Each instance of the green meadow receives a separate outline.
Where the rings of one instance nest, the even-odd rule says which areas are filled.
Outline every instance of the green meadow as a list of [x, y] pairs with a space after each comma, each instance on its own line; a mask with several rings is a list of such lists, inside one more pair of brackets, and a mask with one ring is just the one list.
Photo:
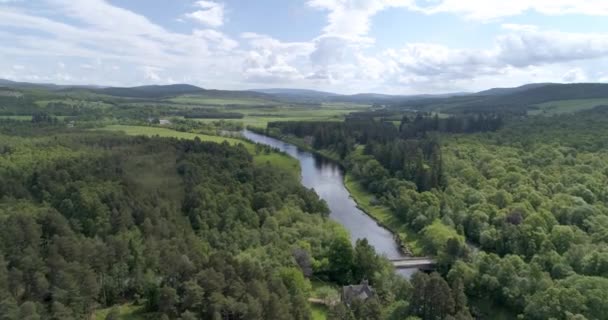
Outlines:
[[604, 98], [602, 99], [590, 99], [570, 100], [566, 100], [552, 101], [536, 105], [534, 106], [540, 109], [530, 111], [530, 115], [551, 115], [565, 113], [573, 113], [586, 110], [592, 109], [597, 106], [604, 105], [608, 105], [608, 99]]
[[256, 153], [254, 144], [240, 139], [225, 137], [176, 131], [167, 128], [123, 125], [109, 125], [100, 130], [123, 132], [128, 135], [139, 136], [151, 136], [168, 137], [182, 139], [193, 139], [198, 138], [202, 141], [220, 143], [227, 142], [233, 145], [242, 144], [254, 157], [255, 163], [259, 165], [271, 165], [299, 176], [300, 172], [299, 162], [295, 159], [284, 154], [273, 152], [267, 154], [263, 152]]

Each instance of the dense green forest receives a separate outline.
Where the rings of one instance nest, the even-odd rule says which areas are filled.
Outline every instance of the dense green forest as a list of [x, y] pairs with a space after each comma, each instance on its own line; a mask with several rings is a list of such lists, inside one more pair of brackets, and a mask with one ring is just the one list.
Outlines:
[[[86, 319], [97, 309], [127, 302], [142, 305], [142, 317], [152, 319], [309, 319], [311, 315], [309, 303], [310, 280], [339, 284], [358, 283], [366, 278], [375, 286], [378, 296], [349, 310], [339, 306], [332, 313], [354, 319], [381, 319], [386, 315], [411, 314], [408, 301], [416, 293], [406, 280], [394, 274], [390, 265], [364, 240], [352, 247], [348, 235], [343, 228], [327, 218], [328, 209], [313, 191], [305, 189], [292, 174], [267, 165], [255, 165], [250, 154], [243, 146], [183, 140], [139, 137], [66, 128], [63, 124], [5, 120], [0, 122], [0, 249], [0, 314], [2, 319]], [[452, 289], [442, 280], [443, 289], [451, 295]], [[449, 305], [440, 312], [457, 312]]]
[[381, 124], [374, 121], [341, 124], [279, 123], [269, 125], [269, 133], [304, 143], [340, 156], [349, 173], [376, 197], [376, 202], [389, 208], [409, 231], [423, 238], [422, 252], [438, 257], [441, 264], [440, 270], [449, 283], [462, 282], [470, 299], [487, 302], [510, 309], [514, 315], [521, 314], [527, 319], [604, 319], [608, 311], [608, 261], [606, 232], [608, 228], [608, 194], [605, 187], [608, 180], [608, 144], [608, 108], [600, 107], [575, 114], [511, 120], [500, 130], [491, 117], [487, 132], [462, 134], [436, 130], [420, 130], [412, 134], [411, 118], [382, 135]]
[[[137, 307], [136, 319], [312, 319], [310, 298], [335, 294], [314, 289], [319, 283], [334, 290], [368, 280], [378, 294], [370, 300], [328, 305], [326, 314], [329, 319], [494, 319], [500, 311], [504, 318], [543, 319], [604, 319], [608, 311], [608, 190], [608, 108], [600, 107], [575, 113], [540, 116], [527, 115], [528, 106], [515, 100], [539, 96], [534, 102], [549, 101], [541, 93], [555, 87], [537, 86], [527, 91], [491, 95], [503, 97], [504, 109], [469, 103], [467, 109], [450, 115], [376, 106], [349, 113], [337, 106], [329, 112], [317, 105], [281, 108], [274, 100], [258, 101], [265, 96], [243, 93], [249, 101], [190, 96], [200, 88], [168, 87], [155, 98], [155, 87], [114, 91], [70, 89], [48, 92], [40, 89], [0, 90], [0, 144], [0, 319], [89, 319], [103, 309], [104, 318], [116, 319], [119, 308]], [[313, 191], [302, 187], [292, 166], [264, 163], [255, 157], [276, 151], [240, 141], [237, 133], [254, 117], [273, 119], [252, 123], [268, 127], [258, 130], [322, 153], [342, 163], [348, 176], [371, 198], [369, 205], [386, 211], [393, 223], [388, 225], [415, 254], [434, 256], [438, 264], [435, 273], [417, 273], [409, 280], [397, 275], [388, 261], [378, 255], [365, 239], [353, 244], [344, 228], [328, 218], [328, 207]], [[232, 136], [232, 144], [154, 137], [135, 137], [98, 130], [113, 124], [193, 139], [197, 134], [223, 141], [218, 135]], [[569, 86], [564, 94], [578, 97], [591, 87], [601, 96], [602, 86]], [[327, 112], [326, 122], [309, 118], [309, 112]], [[471, 96], [452, 98], [452, 102], [477, 99]], [[204, 91], [216, 98], [223, 93]]]

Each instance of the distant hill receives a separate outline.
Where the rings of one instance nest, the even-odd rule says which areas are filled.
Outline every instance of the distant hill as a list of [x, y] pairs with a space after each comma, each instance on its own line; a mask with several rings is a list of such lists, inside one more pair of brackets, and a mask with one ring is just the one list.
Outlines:
[[0, 79], [0, 86], [17, 89], [39, 89], [55, 91], [67, 89], [72, 88], [91, 89], [95, 89], [102, 88], [101, 86], [89, 85], [59, 85], [48, 83], [40, 83], [18, 82], [4, 79]]
[[580, 83], [578, 84], [536, 84], [513, 88], [504, 88], [487, 90], [472, 95], [443, 98], [422, 99], [407, 101], [402, 101], [392, 105], [395, 107], [424, 110], [438, 110], [456, 112], [502, 111], [517, 112], [525, 112], [535, 108], [534, 105], [552, 101], [589, 99], [608, 98], [608, 84], [596, 83]]
[[196, 86], [184, 84], [175, 84], [171, 85], [151, 85], [126, 88], [118, 87], [112, 87], [94, 90], [92, 90], [96, 93], [120, 97], [145, 98], [159, 98], [169, 96], [175, 96], [179, 95], [203, 93], [205, 90]]
[[126, 98], [155, 99], [173, 97], [184, 95], [191, 95], [204, 96], [210, 98], [232, 98], [253, 99], [274, 100], [273, 96], [262, 93], [247, 91], [210, 90], [187, 84], [175, 84], [171, 85], [153, 85], [122, 88], [124, 87], [112, 87], [100, 89], [89, 90], [90, 92], [117, 97]]
[[373, 104], [392, 104], [400, 102], [416, 100], [442, 98], [464, 96], [462, 95], [467, 95], [470, 93], [458, 93], [436, 94], [403, 95], [391, 95], [385, 94], [365, 93], [351, 95], [335, 97], [329, 99], [338, 102], [366, 103]]
[[283, 95], [304, 96], [322, 96], [326, 97], [331, 96], [339, 96], [339, 94], [328, 92], [314, 90], [304, 89], [282, 88], [270, 88], [266, 89], [252, 89], [247, 91], [252, 91], [279, 96]]
[[535, 83], [531, 84], [528, 84], [517, 87], [509, 88], [493, 88], [491, 89], [478, 92], [477, 95], [504, 95], [516, 93], [526, 91], [528, 90], [546, 86], [548, 85], [552, 85], [555, 83]]
[[290, 102], [303, 103], [321, 103], [327, 101], [331, 98], [340, 96], [339, 94], [314, 90], [303, 89], [281, 88], [271, 88], [267, 89], [253, 89], [248, 91], [252, 92], [261, 93], [271, 95], [277, 99], [284, 101]]
[[289, 103], [316, 106], [324, 102], [368, 104], [377, 104], [399, 109], [454, 112], [485, 112], [504, 111], [522, 113], [532, 110], [539, 104], [553, 101], [595, 99], [608, 99], [608, 84], [596, 83], [563, 84], [553, 83], [539, 83], [529, 84], [513, 88], [495, 88], [474, 93], [453, 93], [433, 95], [394, 95], [371, 93], [365, 93], [346, 95], [314, 90], [277, 88], [242, 91], [210, 90], [187, 84], [159, 85], [152, 85], [132, 87], [104, 87], [89, 85], [59, 85], [44, 83], [36, 83], [18, 82], [0, 79], [0, 86], [18, 90], [46, 90], [57, 93], [85, 92], [124, 98], [151, 99], [159, 99], [187, 95], [193, 95], [210, 98], [225, 99], [257, 99], [263, 104]]
[[270, 89], [253, 89], [249, 91], [265, 93], [272, 95], [280, 99], [289, 101], [310, 102], [337, 102], [350, 103], [373, 104], [387, 104], [399, 101], [411, 100], [427, 98], [444, 97], [464, 95], [469, 93], [454, 93], [433, 95], [429, 94], [413, 95], [395, 95], [372, 93], [363, 93], [348, 95], [322, 91], [303, 89], [294, 89], [272, 88]]

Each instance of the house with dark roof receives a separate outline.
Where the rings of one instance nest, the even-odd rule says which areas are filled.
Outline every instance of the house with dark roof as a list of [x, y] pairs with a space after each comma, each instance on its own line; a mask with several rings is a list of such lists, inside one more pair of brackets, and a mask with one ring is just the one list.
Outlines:
[[369, 284], [367, 280], [365, 280], [359, 285], [350, 285], [342, 287], [342, 302], [348, 306], [350, 306], [352, 302], [356, 299], [358, 300], [365, 301], [375, 296], [375, 292], [373, 288]]

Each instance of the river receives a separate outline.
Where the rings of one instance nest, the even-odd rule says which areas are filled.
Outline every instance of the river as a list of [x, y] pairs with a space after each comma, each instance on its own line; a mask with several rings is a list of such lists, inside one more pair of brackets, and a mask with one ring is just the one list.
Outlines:
[[[307, 151], [302, 150], [296, 146], [283, 141], [249, 131], [244, 129], [243, 135], [251, 141], [276, 148], [299, 160], [301, 168], [302, 183], [305, 187], [314, 189], [320, 197], [326, 201], [331, 212], [329, 217], [341, 224], [349, 231], [353, 244], [358, 239], [366, 238], [378, 253], [389, 259], [394, 259], [406, 257], [401, 251], [391, 232], [377, 224], [377, 222], [360, 210], [344, 185], [344, 171], [339, 165], [332, 161]], [[409, 277], [415, 270], [398, 270], [399, 274]]]

